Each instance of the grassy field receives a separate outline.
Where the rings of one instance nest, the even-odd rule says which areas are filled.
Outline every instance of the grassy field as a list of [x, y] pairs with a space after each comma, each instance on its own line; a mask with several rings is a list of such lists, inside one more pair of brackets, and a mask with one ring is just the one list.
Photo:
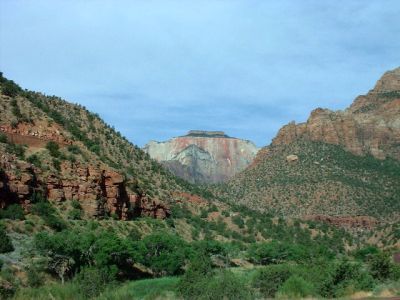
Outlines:
[[[179, 277], [164, 277], [162, 278], [150, 279], [131, 281], [118, 286], [111, 286], [97, 298], [102, 300], [137, 299], [144, 299], [148, 300], [155, 299], [176, 299], [175, 287], [179, 280]], [[73, 300], [88, 299], [82, 295], [78, 285], [72, 282], [69, 282], [63, 285], [59, 284], [53, 284], [37, 288], [28, 288], [19, 290], [13, 299], [20, 300], [35, 300], [39, 299], [44, 300]]]

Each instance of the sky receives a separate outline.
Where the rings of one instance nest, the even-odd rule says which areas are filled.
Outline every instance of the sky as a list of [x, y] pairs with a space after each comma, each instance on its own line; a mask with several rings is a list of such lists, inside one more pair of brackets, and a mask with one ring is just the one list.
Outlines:
[[383, 73], [400, 65], [400, 0], [325, 1], [211, 0], [174, 1], [170, 0], [114, 1], [0, 0], [0, 69], [6, 77], [15, 81], [24, 88], [62, 97], [68, 101], [81, 104], [98, 114], [135, 144], [143, 146], [150, 140], [161, 141], [184, 134], [190, 129], [222, 130], [231, 136], [251, 140], [259, 146], [268, 145], [281, 127], [291, 121], [304, 122], [314, 108], [346, 109], [357, 95], [367, 93]]

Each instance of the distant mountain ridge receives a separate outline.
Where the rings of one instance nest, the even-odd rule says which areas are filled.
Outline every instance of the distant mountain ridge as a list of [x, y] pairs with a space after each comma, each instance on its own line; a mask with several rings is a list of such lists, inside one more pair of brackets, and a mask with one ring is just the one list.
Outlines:
[[173, 138], [165, 142], [150, 141], [144, 148], [145, 152], [168, 168], [172, 173], [193, 183], [214, 183], [224, 181], [230, 178], [247, 167], [253, 160], [258, 150], [254, 143], [229, 136], [222, 131], [213, 131], [191, 130], [187, 135]]

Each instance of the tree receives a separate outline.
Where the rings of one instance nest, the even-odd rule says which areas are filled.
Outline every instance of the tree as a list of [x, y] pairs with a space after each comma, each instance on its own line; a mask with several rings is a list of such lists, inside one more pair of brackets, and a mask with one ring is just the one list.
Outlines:
[[146, 253], [144, 256], [144, 264], [160, 275], [168, 274], [169, 275], [175, 275], [181, 273], [185, 262], [187, 246], [186, 242], [179, 237], [180, 236], [159, 232], [146, 236], [142, 241], [146, 249]]

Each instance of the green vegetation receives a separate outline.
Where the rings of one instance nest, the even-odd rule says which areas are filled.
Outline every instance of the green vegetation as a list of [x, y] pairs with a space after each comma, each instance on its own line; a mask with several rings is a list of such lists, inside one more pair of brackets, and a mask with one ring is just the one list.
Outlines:
[[0, 223], [0, 253], [5, 253], [10, 252], [14, 250], [11, 239], [10, 238], [7, 234], [6, 229], [4, 225]]
[[24, 220], [25, 218], [24, 212], [22, 208], [19, 204], [11, 204], [13, 205], [9, 205], [7, 208], [0, 210], [0, 219], [5, 219], [18, 220]]
[[[220, 199], [229, 203], [241, 203], [256, 209], [261, 209], [274, 215], [283, 217], [313, 214], [354, 216], [359, 215], [373, 216], [379, 219], [384, 219], [394, 212], [400, 211], [400, 186], [396, 183], [400, 182], [400, 162], [392, 159], [379, 160], [371, 156], [356, 156], [339, 146], [302, 140], [287, 145], [277, 146], [271, 146], [268, 156], [260, 160], [256, 166], [241, 173], [231, 181], [214, 186], [212, 190]], [[286, 157], [291, 154], [298, 154], [299, 160], [295, 163], [287, 163]], [[312, 211], [308, 210], [311, 205]]]

